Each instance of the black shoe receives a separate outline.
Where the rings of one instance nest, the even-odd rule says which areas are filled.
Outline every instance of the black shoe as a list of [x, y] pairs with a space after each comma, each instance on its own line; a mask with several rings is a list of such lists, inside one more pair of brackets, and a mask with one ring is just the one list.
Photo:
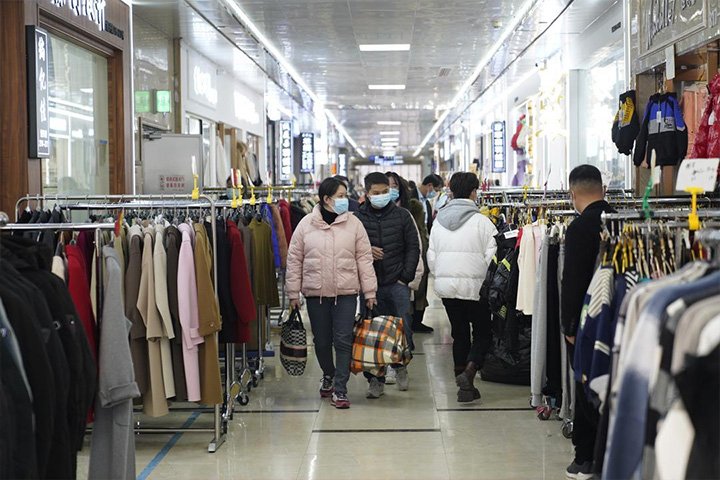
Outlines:
[[593, 473], [593, 463], [588, 461], [581, 464], [579, 464], [575, 461], [566, 469], [566, 478], [573, 480], [592, 480], [595, 476]]
[[434, 329], [421, 323], [415, 323], [413, 326], [413, 332], [418, 333], [433, 333]]

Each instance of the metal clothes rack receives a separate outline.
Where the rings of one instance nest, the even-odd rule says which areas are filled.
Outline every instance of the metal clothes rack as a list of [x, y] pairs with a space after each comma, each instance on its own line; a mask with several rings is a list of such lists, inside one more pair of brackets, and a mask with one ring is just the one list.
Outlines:
[[[136, 209], [154, 209], [162, 211], [164, 209], [204, 209], [209, 208], [212, 218], [216, 218], [216, 208], [214, 199], [207, 195], [201, 195], [197, 198], [187, 195], [27, 195], [17, 200], [15, 210], [16, 220], [19, 216], [21, 204], [36, 201], [36, 208], [44, 208], [51, 204], [65, 210], [113, 210]], [[138, 421], [135, 429], [136, 433], [158, 434], [177, 433], [213, 433], [213, 437], [208, 446], [208, 453], [214, 453], [225, 442], [228, 425], [233, 413], [232, 388], [232, 371], [226, 366], [225, 403], [214, 405], [212, 409], [214, 416], [213, 428], [142, 427]], [[94, 224], [90, 223], [64, 223], [62, 224], [11, 224], [16, 230], [77, 230], [96, 229], [96, 252], [98, 269], [102, 266], [101, 258], [99, 230], [115, 228], [113, 223]], [[217, 239], [216, 222], [212, 221], [213, 278], [216, 301], [218, 293], [216, 237]], [[101, 311], [100, 302], [102, 298], [101, 291], [98, 292], [98, 311]], [[98, 282], [98, 288], [100, 291], [102, 282]], [[102, 278], [100, 270], [97, 278]], [[9, 229], [7, 225], [4, 229]]]

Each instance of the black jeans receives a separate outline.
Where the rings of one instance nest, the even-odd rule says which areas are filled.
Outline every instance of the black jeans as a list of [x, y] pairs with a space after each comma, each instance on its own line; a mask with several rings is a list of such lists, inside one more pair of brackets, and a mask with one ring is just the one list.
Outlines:
[[[572, 442], [575, 448], [575, 462], [579, 464], [593, 461], [595, 452], [595, 444], [599, 419], [599, 413], [596, 407], [587, 399], [582, 382], [576, 382], [575, 387], [575, 407], [573, 425]], [[571, 362], [574, 356], [574, 346], [568, 343], [568, 353]]]
[[479, 370], [484, 365], [485, 357], [491, 346], [492, 338], [492, 327], [489, 308], [485, 300], [478, 301], [444, 298], [442, 300], [451, 324], [451, 334], [453, 338], [453, 355], [455, 372], [460, 373], [465, 370], [468, 362], [474, 362]]

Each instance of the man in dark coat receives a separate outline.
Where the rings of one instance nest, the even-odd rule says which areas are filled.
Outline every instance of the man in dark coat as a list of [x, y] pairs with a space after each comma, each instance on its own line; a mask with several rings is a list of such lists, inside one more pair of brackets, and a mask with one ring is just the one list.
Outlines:
[[[377, 307], [379, 314], [401, 317], [410, 310], [410, 289], [408, 285], [413, 281], [421, 253], [417, 230], [412, 216], [408, 211], [395, 205], [391, 200], [388, 177], [379, 172], [374, 172], [365, 177], [365, 187], [367, 194], [367, 201], [361, 206], [356, 215], [363, 224], [368, 234], [372, 248], [375, 272], [378, 280]], [[366, 373], [370, 384], [367, 397], [373, 399], [378, 398], [384, 394], [384, 374], [378, 377]], [[407, 367], [397, 365], [397, 383], [400, 389], [404, 391], [408, 389]], [[408, 325], [403, 327], [410, 346], [412, 344], [412, 328]]]
[[[581, 165], [571, 171], [569, 177], [569, 185], [573, 206], [580, 215], [569, 225], [565, 238], [565, 254], [561, 293], [561, 318], [563, 333], [567, 342], [571, 363], [574, 353], [575, 339], [586, 294], [594, 274], [596, 261], [599, 251], [602, 213], [614, 211], [604, 198], [605, 193], [601, 173], [597, 168], [591, 165]], [[583, 385], [578, 383], [575, 390], [575, 410], [572, 441], [575, 448], [575, 459], [566, 472], [568, 478], [576, 479], [589, 478], [592, 474], [595, 442], [599, 413], [586, 397]]]

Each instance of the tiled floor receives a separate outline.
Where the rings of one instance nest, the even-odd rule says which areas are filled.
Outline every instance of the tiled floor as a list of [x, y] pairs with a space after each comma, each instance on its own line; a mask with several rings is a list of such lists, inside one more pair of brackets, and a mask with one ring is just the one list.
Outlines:
[[[540, 422], [528, 405], [529, 388], [478, 382], [483, 397], [480, 402], [462, 405], [457, 403], [452, 367], [449, 325], [441, 304], [435, 299], [426, 313], [426, 322], [436, 328], [434, 335], [417, 335], [418, 353], [410, 366], [411, 389], [402, 393], [394, 386], [387, 386], [385, 396], [378, 400], [365, 400], [366, 381], [361, 377], [351, 377], [349, 395], [353, 404], [351, 410], [337, 411], [318, 397], [317, 390], [321, 373], [314, 358], [310, 358], [305, 375], [297, 378], [286, 376], [278, 362], [270, 359], [264, 380], [251, 393], [251, 403], [245, 407], [238, 407], [230, 426], [226, 443], [214, 454], [206, 453], [210, 434], [185, 433], [167, 450], [171, 435], [139, 435], [136, 440], [138, 478], [179, 480], [188, 479], [474, 479], [561, 479], [572, 456], [572, 444], [561, 435], [561, 422], [553, 421]], [[191, 412], [172, 413], [172, 422], [165, 418], [162, 422], [183, 424]], [[192, 426], [211, 426], [212, 415], [202, 413]], [[88, 448], [79, 459], [81, 478], [86, 472]], [[366, 431], [384, 429], [383, 433]]]

